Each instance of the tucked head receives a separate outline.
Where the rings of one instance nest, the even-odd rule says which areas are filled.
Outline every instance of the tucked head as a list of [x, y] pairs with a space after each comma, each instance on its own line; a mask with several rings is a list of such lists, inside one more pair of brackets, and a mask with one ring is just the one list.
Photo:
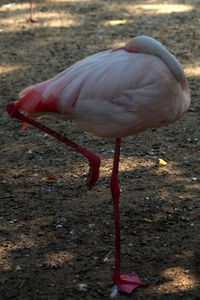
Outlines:
[[125, 46], [124, 49], [129, 52], [133, 52], [144, 53], [158, 56], [159, 57], [165, 62], [173, 74], [176, 79], [180, 82], [184, 81], [186, 78], [183, 70], [179, 62], [174, 55], [169, 52], [160, 42], [151, 37], [147, 36], [138, 36], [129, 41]]

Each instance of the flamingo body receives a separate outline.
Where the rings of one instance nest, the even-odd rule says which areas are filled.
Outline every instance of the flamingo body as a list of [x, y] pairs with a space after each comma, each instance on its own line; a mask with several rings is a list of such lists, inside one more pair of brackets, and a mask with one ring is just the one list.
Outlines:
[[[114, 207], [116, 244], [115, 265], [113, 280], [121, 292], [131, 293], [135, 288], [146, 285], [141, 282], [136, 274], [121, 275], [120, 270], [120, 223], [119, 206], [120, 190], [118, 180], [118, 172], [121, 138], [127, 136], [136, 134], [149, 128], [167, 125], [179, 119], [187, 110], [190, 104], [190, 93], [188, 83], [183, 70], [176, 58], [157, 41], [149, 37], [141, 36], [133, 39], [123, 48], [101, 52], [81, 60], [53, 78], [30, 87], [21, 92], [19, 101], [7, 104], [7, 110], [10, 115], [26, 122], [46, 132], [71, 147], [89, 160], [90, 168], [88, 179], [88, 184], [90, 188], [94, 186], [99, 176], [100, 158], [87, 150], [82, 148], [54, 131], [31, 119], [44, 114], [54, 114], [59, 117], [71, 120], [77, 123], [86, 130], [98, 136], [116, 139], [113, 169], [110, 184]], [[22, 114], [23, 112], [29, 116]]]
[[160, 127], [173, 122], [180, 118], [188, 108], [190, 102], [188, 85], [186, 79], [184, 85], [179, 82], [174, 76], [169, 68], [161, 58], [155, 55], [131, 52], [126, 51], [126, 49], [118, 49], [101, 52], [83, 59], [61, 73], [51, 79], [28, 88], [21, 93], [21, 98], [16, 104], [17, 109], [33, 114], [34, 113], [45, 114], [53, 112], [60, 117], [72, 120], [77, 123], [86, 130], [91, 132], [97, 136], [111, 138], [124, 137], [138, 133], [152, 127]]

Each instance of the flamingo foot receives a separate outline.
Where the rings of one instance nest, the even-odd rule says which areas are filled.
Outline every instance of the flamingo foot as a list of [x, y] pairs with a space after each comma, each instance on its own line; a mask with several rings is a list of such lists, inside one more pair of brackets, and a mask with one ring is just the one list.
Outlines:
[[40, 22], [38, 20], [38, 19], [31, 17], [30, 16], [29, 22], [34, 23]]
[[119, 291], [125, 293], [129, 294], [133, 292], [133, 290], [137, 288], [138, 287], [143, 287], [147, 286], [147, 284], [143, 282], [140, 281], [137, 274], [131, 274], [127, 275], [120, 275], [120, 280], [114, 283], [117, 285]]
[[88, 176], [87, 180], [87, 184], [89, 189], [92, 189], [99, 177], [99, 173], [100, 163], [101, 162], [99, 157], [95, 156], [94, 155], [90, 161], [89, 160], [89, 165], [90, 167]]

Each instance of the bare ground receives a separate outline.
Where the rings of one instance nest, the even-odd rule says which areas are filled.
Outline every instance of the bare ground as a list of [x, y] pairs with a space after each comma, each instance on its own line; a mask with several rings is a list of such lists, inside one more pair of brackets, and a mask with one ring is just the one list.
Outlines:
[[[120, 0], [100, 1], [78, 0], [39, 0], [35, 1], [35, 16], [40, 22], [32, 24], [28, 22], [29, 1], [13, 1], [9, 7], [8, 1], [0, 0], [0, 98], [1, 102], [0, 137], [0, 172], [0, 299], [32, 300], [47, 299], [108, 299], [112, 283], [112, 271], [114, 263], [114, 230], [112, 202], [109, 187], [114, 141], [98, 139], [84, 132], [74, 124], [54, 119], [44, 118], [44, 123], [102, 157], [101, 176], [94, 189], [88, 192], [85, 182], [88, 169], [87, 161], [60, 143], [29, 126], [22, 135], [20, 131], [21, 123], [10, 119], [5, 110], [7, 102], [17, 99], [19, 91], [31, 84], [47, 79], [76, 61], [98, 51], [120, 46], [134, 36], [144, 34], [150, 35], [160, 40], [178, 57], [184, 67], [190, 83], [192, 98], [192, 104], [188, 112], [182, 120], [166, 128], [151, 130], [137, 136], [128, 138], [123, 140], [120, 165], [122, 268], [123, 272], [137, 272], [141, 279], [149, 283], [149, 287], [137, 289], [132, 296], [120, 295], [115, 299], [146, 299], [150, 300], [167, 299], [173, 300], [180, 299], [195, 300], [200, 299], [200, 202], [199, 198], [200, 182], [200, 136], [199, 129], [200, 61], [199, 57], [200, 41], [200, 4], [198, 0], [172, 1], [149, 0], [143, 1]], [[163, 166], [158, 163], [159, 158], [164, 159], [168, 164]], [[82, 290], [79, 284], [84, 284]]]

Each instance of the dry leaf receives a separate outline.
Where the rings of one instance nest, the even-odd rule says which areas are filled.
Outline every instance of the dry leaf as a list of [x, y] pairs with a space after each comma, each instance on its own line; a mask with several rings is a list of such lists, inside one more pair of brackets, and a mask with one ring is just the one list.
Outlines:
[[163, 166], [167, 165], [167, 162], [165, 160], [161, 159], [159, 159], [159, 165]]

